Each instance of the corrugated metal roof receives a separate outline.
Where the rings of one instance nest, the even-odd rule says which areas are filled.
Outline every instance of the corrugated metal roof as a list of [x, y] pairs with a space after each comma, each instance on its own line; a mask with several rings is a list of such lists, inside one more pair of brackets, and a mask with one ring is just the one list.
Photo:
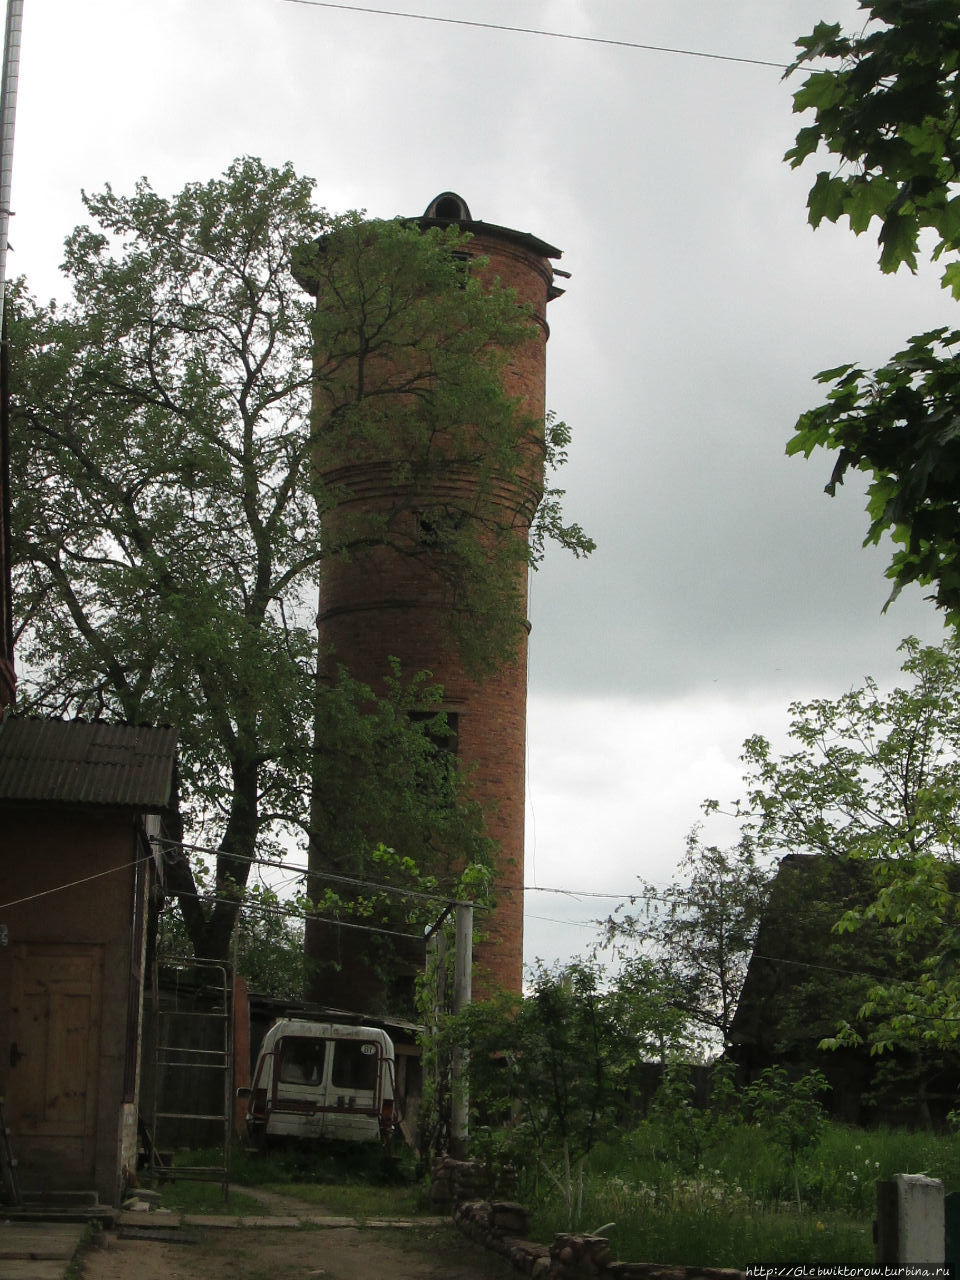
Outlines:
[[0, 802], [43, 801], [54, 803], [123, 807], [144, 811], [158, 811], [166, 807], [171, 800], [176, 748], [176, 731], [168, 726], [159, 728], [102, 722], [46, 720], [8, 716], [0, 721]]

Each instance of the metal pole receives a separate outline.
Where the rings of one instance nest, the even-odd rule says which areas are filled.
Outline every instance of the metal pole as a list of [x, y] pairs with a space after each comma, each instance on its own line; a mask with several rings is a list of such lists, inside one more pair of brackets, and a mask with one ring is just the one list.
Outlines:
[[[472, 959], [473, 905], [459, 902], [456, 907], [453, 1013], [457, 1014], [472, 1002]], [[469, 1092], [467, 1071], [469, 1055], [465, 1049], [458, 1048], [454, 1051], [452, 1064], [451, 1153], [455, 1158], [463, 1160], [468, 1158], [468, 1138]]]
[[12, 165], [22, 26], [23, 0], [7, 0], [2, 81], [0, 88], [0, 326], [2, 324], [6, 290], [6, 265], [11, 196]]

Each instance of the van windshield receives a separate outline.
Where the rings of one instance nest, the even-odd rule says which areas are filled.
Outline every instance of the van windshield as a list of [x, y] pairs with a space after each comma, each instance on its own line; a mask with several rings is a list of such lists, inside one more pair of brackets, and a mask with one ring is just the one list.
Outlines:
[[377, 1086], [379, 1054], [379, 1046], [371, 1042], [349, 1041], [336, 1041], [334, 1048], [334, 1059], [332, 1071], [332, 1083], [335, 1087], [347, 1090], [375, 1090]]
[[278, 1078], [281, 1083], [319, 1085], [323, 1079], [326, 1046], [327, 1042], [316, 1037], [283, 1037], [280, 1043], [280, 1058]]

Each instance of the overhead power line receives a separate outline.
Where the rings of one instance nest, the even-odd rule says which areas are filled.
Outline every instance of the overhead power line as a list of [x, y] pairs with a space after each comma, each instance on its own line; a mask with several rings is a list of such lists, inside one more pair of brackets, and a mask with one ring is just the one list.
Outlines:
[[186, 849], [225, 859], [278, 870], [288, 870], [295, 873], [295, 878], [305, 877], [372, 890], [405, 898], [410, 898], [431, 903], [458, 903], [440, 890], [431, 894], [383, 882], [341, 875], [298, 864], [261, 856], [248, 857], [207, 846], [153, 836], [153, 843], [163, 847], [164, 858], [173, 856], [177, 850]]
[[[153, 843], [163, 848], [166, 854], [181, 849], [282, 871], [290, 871], [299, 876], [391, 893], [397, 896], [433, 902], [455, 902], [441, 888], [431, 894], [369, 879], [345, 876], [266, 856], [256, 855], [249, 858], [243, 855], [229, 853], [212, 846], [152, 836]], [[512, 894], [516, 892], [543, 893], [580, 898], [602, 898], [630, 904], [640, 901], [683, 901], [683, 896], [667, 892], [627, 890], [613, 892], [531, 885], [525, 885], [515, 889], [509, 886], [497, 886], [495, 892], [499, 894]]]
[[12, 908], [65, 890], [74, 888], [105, 876], [128, 870], [134, 865], [148, 861], [153, 857], [152, 853], [146, 852], [138, 857], [132, 858], [122, 863], [106, 869], [72, 881], [64, 882], [50, 888], [4, 903], [0, 903], [0, 911], [5, 911]]
[[597, 921], [586, 921], [568, 920], [560, 918], [546, 917], [525, 912], [524, 917], [525, 920], [533, 920], [573, 927], [595, 929], [597, 924]]
[[[422, 943], [425, 939], [425, 935], [408, 932], [320, 915], [313, 911], [261, 903], [244, 902], [239, 905], [241, 910], [251, 916], [265, 918], [269, 916], [304, 922], [311, 922], [341, 928], [402, 938]], [[238, 905], [235, 900], [211, 896], [203, 898], [204, 903], [217, 904]]]
[[606, 37], [594, 36], [436, 15], [392, 10], [367, 6], [339, 3], [334, 0], [281, 0], [285, 3], [436, 23], [531, 35], [555, 39], [687, 56], [775, 68], [784, 72], [788, 64], [768, 60], [700, 51], [678, 47], [664, 46]]

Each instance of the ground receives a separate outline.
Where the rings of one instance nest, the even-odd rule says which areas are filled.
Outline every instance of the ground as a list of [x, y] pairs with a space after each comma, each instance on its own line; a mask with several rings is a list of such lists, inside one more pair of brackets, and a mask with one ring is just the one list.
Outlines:
[[[82, 1280], [373, 1280], [506, 1280], [515, 1274], [503, 1259], [464, 1238], [451, 1223], [412, 1222], [403, 1228], [322, 1226], [222, 1227], [187, 1225], [169, 1241], [125, 1237], [123, 1231], [106, 1233], [80, 1254]], [[256, 1188], [244, 1188], [244, 1193], [261, 1202], [268, 1214], [302, 1216], [304, 1202]], [[159, 1234], [164, 1231], [163, 1217], [149, 1215]]]
[[80, 1275], [86, 1280], [321, 1280], [505, 1280], [514, 1274], [503, 1259], [466, 1240], [451, 1226], [397, 1230], [344, 1228], [254, 1229], [201, 1229], [197, 1243], [170, 1243], [105, 1236], [103, 1246], [84, 1250]]

